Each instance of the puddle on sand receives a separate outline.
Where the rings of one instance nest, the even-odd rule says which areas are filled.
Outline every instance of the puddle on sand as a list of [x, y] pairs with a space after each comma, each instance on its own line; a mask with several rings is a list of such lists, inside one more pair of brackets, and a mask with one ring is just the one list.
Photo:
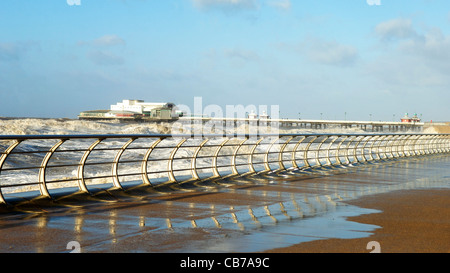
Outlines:
[[349, 217], [358, 216], [364, 214], [376, 213], [381, 212], [377, 210], [361, 208], [350, 205], [339, 205], [335, 211], [309, 217], [296, 219], [271, 226], [265, 226], [260, 229], [251, 231], [250, 233], [242, 234], [221, 240], [214, 240], [213, 245], [209, 242], [203, 242], [193, 248], [192, 246], [185, 249], [180, 249], [176, 252], [221, 252], [225, 253], [236, 252], [259, 252], [272, 249], [291, 246], [299, 243], [321, 239], [332, 239], [330, 238], [344, 239], [361, 238], [370, 236], [375, 229], [379, 228], [379, 226], [360, 223], [346, 220]]

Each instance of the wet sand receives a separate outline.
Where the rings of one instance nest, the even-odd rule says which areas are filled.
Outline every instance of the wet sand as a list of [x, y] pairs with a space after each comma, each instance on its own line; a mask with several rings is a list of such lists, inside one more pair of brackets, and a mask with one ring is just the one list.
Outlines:
[[369, 237], [354, 239], [329, 239], [307, 242], [284, 248], [273, 249], [266, 252], [285, 253], [369, 253], [373, 248], [367, 249], [367, 244], [371, 241], [377, 241], [380, 245], [380, 253], [450, 253], [450, 189], [434, 189], [430, 190], [416, 190], [398, 191], [368, 196], [345, 203], [358, 206], [383, 211], [379, 213], [367, 214], [347, 219], [351, 221], [381, 226]]

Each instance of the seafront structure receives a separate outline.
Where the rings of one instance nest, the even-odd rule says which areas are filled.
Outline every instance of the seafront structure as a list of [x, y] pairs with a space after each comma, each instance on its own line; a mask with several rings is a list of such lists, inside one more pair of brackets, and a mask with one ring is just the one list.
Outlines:
[[110, 110], [96, 110], [84, 111], [79, 114], [79, 119], [92, 120], [107, 120], [114, 119], [124, 121], [169, 121], [176, 120], [180, 114], [175, 114], [175, 104], [169, 102], [163, 103], [145, 102], [142, 100], [124, 100], [121, 102], [110, 106]]
[[110, 120], [148, 122], [172, 122], [177, 121], [185, 125], [204, 124], [216, 125], [222, 128], [226, 128], [238, 127], [242, 125], [269, 126], [278, 128], [297, 129], [318, 129], [341, 128], [347, 129], [354, 128], [370, 132], [395, 132], [399, 131], [403, 132], [410, 131], [418, 132], [423, 130], [424, 125], [416, 115], [412, 118], [402, 118], [400, 122], [376, 121], [358, 121], [336, 120], [313, 120], [272, 118], [265, 111], [259, 115], [253, 112], [247, 114], [246, 118], [238, 118], [198, 116], [189, 116], [178, 110], [174, 103], [166, 102], [161, 103], [149, 102], [145, 102], [142, 100], [129, 100], [129, 99], [110, 106], [110, 110], [98, 110], [84, 111], [79, 114], [79, 119], [90, 120]]
[[230, 126], [238, 127], [242, 125], [268, 126], [286, 129], [311, 129], [318, 130], [322, 129], [339, 128], [349, 129], [354, 128], [370, 132], [403, 132], [410, 131], [419, 132], [423, 130], [425, 123], [421, 122], [399, 122], [377, 121], [355, 121], [333, 120], [315, 120], [293, 119], [283, 119], [263, 118], [259, 118], [252, 114], [249, 114], [249, 118], [225, 118], [203, 117], [190, 117], [186, 116], [178, 118], [178, 122], [187, 124], [210, 123], [216, 124], [225, 128], [225, 126]]

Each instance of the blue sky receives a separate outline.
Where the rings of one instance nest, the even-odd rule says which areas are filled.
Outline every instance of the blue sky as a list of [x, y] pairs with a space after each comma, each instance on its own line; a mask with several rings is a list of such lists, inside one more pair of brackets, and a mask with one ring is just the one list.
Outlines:
[[381, 5], [369, 5], [370, 0], [81, 0], [79, 5], [68, 5], [75, 0], [2, 0], [0, 4], [0, 116], [39, 117], [64, 117], [75, 118], [83, 110], [104, 109], [124, 99], [142, 99], [146, 101], [168, 101], [193, 107], [194, 97], [202, 97], [204, 106], [215, 103], [225, 109], [227, 105], [279, 105], [281, 118], [312, 118], [364, 120], [398, 120], [405, 112], [421, 114], [424, 120], [450, 120], [450, 2], [446, 0], [380, 0]]

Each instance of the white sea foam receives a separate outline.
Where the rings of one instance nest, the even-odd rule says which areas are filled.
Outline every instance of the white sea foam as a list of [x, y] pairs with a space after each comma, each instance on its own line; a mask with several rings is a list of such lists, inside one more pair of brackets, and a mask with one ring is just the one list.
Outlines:
[[[22, 119], [0, 119], [0, 135], [49, 135], [60, 134], [64, 135], [71, 134], [145, 134], [196, 133], [199, 128], [195, 125], [189, 125], [164, 122], [160, 123], [142, 122], [121, 123], [118, 121], [93, 121], [65, 119], [51, 119], [26, 118]], [[332, 134], [345, 133], [363, 133], [364, 131], [359, 128], [350, 128], [330, 127], [321, 130], [305, 128], [288, 127], [290, 128], [263, 126], [257, 127], [244, 124], [236, 127], [213, 127], [205, 125], [200, 128], [201, 132], [206, 134], [213, 133], [223, 133], [227, 134], [238, 133], [299, 133], [311, 133], [324, 132]]]
[[65, 135], [70, 134], [141, 134], [164, 133], [170, 133], [170, 123], [162, 123], [158, 124], [154, 123], [121, 123], [117, 121], [91, 121], [81, 120], [59, 119], [44, 119], [27, 118], [23, 119], [6, 119], [0, 120], [0, 135], [46, 135], [61, 134]]

